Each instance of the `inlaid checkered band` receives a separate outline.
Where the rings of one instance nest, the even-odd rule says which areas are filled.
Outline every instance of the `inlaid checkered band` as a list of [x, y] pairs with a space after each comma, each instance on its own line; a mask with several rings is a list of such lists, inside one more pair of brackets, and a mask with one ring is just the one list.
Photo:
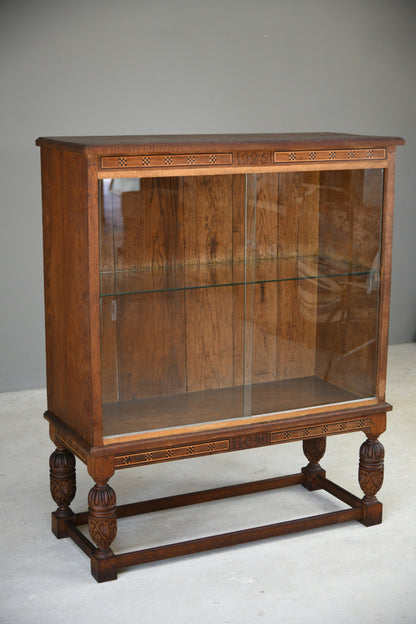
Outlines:
[[213, 167], [221, 165], [232, 165], [232, 152], [226, 153], [184, 154], [160, 154], [109, 156], [101, 157], [101, 167], [104, 169], [145, 168], [164, 168], [190, 166], [206, 166]]
[[321, 437], [366, 429], [371, 425], [371, 417], [362, 418], [333, 423], [293, 428], [279, 431], [239, 436], [233, 438], [168, 448], [158, 449], [128, 454], [115, 455], [115, 468], [143, 465], [201, 455], [205, 455], [237, 450], [252, 448], [290, 441]]
[[310, 162], [316, 163], [337, 161], [378, 160], [382, 160], [386, 158], [386, 148], [362, 148], [360, 149], [339, 149], [286, 151], [282, 151], [274, 152], [273, 159], [274, 163], [289, 164], [302, 163], [302, 164]]
[[115, 457], [115, 468], [132, 466], [177, 459], [205, 454], [228, 451], [229, 449], [229, 440], [221, 440], [210, 442], [162, 449], [158, 449], [146, 452], [129, 454]]

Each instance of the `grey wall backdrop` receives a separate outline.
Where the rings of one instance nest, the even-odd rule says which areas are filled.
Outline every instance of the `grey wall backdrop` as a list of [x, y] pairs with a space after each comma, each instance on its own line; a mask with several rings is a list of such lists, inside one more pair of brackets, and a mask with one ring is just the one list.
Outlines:
[[412, 0], [142, 0], [36, 0], [3, 0], [0, 25], [1, 101], [0, 190], [1, 229], [0, 390], [40, 387], [45, 384], [42, 276], [40, 177], [38, 149], [33, 145], [37, 136], [82, 134], [319, 131], [335, 131], [404, 136], [408, 145], [398, 149], [398, 156], [390, 342], [404, 342], [416, 339], [416, 178], [414, 167], [416, 160], [416, 43], [416, 2]]

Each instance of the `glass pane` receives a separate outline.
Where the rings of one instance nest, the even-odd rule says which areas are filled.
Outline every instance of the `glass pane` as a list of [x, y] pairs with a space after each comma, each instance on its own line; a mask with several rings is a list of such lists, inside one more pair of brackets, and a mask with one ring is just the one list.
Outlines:
[[218, 421], [367, 398], [375, 395], [383, 170], [365, 170], [102, 180], [100, 184], [100, 279], [103, 413], [104, 435], [111, 436]]
[[116, 435], [213, 421], [242, 416], [244, 399], [245, 285], [245, 210], [246, 180], [244, 175], [157, 178], [136, 180], [104, 180], [101, 185], [101, 316], [102, 338], [103, 419], [105, 435]]
[[[376, 390], [377, 335], [379, 292], [379, 270], [383, 177], [383, 170], [355, 170], [349, 171], [308, 172], [258, 175], [257, 184], [257, 216], [254, 329], [252, 414], [262, 414], [374, 397]], [[264, 265], [268, 262], [275, 267], [276, 281], [264, 279]]]

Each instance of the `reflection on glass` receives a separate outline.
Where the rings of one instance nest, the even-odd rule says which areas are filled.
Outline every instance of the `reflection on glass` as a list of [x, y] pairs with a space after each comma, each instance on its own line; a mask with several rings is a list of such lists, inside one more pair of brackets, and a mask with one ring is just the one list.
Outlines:
[[367, 398], [375, 395], [379, 273], [383, 170], [361, 170], [103, 180], [100, 184], [100, 273], [103, 410], [104, 434], [109, 436], [246, 417]]

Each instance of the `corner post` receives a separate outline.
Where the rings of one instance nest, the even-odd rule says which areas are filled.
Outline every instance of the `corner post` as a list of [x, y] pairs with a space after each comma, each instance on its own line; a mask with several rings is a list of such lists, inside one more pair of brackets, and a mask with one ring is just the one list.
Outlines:
[[365, 495], [362, 500], [364, 512], [361, 522], [366, 526], [371, 526], [382, 522], [382, 502], [381, 504], [375, 496], [382, 486], [384, 475], [384, 448], [382, 444], [375, 436], [371, 436], [360, 446], [359, 479], [359, 484]]
[[49, 460], [50, 470], [50, 487], [51, 495], [58, 507], [51, 517], [52, 523], [52, 531], [58, 539], [67, 537], [66, 524], [66, 520], [70, 518], [74, 515], [69, 506], [75, 496], [76, 488], [75, 458], [74, 454], [61, 444], [57, 443], [57, 448], [51, 455]]
[[114, 461], [112, 457], [91, 459], [88, 463], [88, 471], [96, 483], [89, 492], [88, 501], [89, 506], [88, 513], [88, 523], [90, 535], [96, 547], [91, 559], [91, 573], [98, 583], [117, 579], [117, 567], [116, 558], [110, 546], [115, 538], [117, 531], [117, 519], [116, 494], [108, 482], [114, 471]]

